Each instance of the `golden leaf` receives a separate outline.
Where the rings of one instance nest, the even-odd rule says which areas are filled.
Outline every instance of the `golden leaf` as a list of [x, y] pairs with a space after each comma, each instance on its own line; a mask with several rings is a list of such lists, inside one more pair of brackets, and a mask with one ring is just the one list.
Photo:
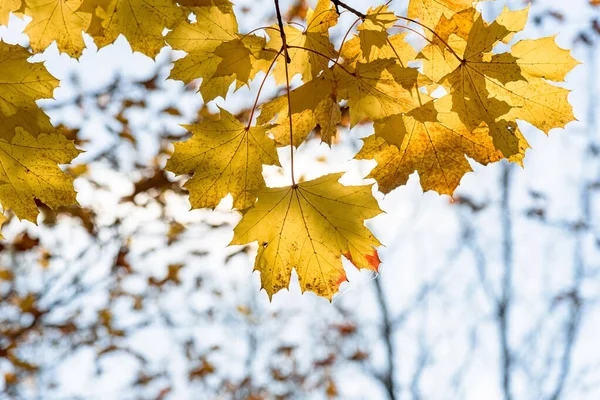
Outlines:
[[73, 143], [60, 134], [41, 134], [36, 138], [20, 128], [16, 128], [16, 133], [11, 142], [0, 138], [0, 162], [2, 166], [0, 170], [0, 202], [4, 209], [12, 209], [17, 217], [28, 220], [35, 223], [39, 212], [34, 199], [38, 199], [55, 211], [62, 206], [69, 206], [77, 204], [76, 197], [72, 182], [73, 178], [60, 170], [58, 164], [67, 164], [79, 154]]
[[181, 21], [185, 20], [187, 16], [183, 10], [177, 6], [173, 0], [100, 0], [100, 5], [96, 9], [96, 14], [100, 20], [100, 26], [96, 26], [97, 31], [90, 32], [99, 48], [112, 44], [121, 33], [127, 39], [133, 51], [137, 51], [154, 58], [164, 46], [165, 39], [162, 34], [165, 28], [170, 29]]
[[175, 144], [175, 152], [167, 164], [166, 169], [177, 174], [194, 174], [185, 186], [190, 192], [190, 202], [193, 208], [215, 208], [224, 197], [231, 193], [235, 208], [242, 209], [252, 206], [256, 197], [252, 191], [266, 187], [262, 173], [263, 164], [280, 165], [273, 140], [265, 135], [270, 126], [253, 127], [249, 128], [239, 122], [233, 115], [222, 109], [220, 121], [203, 121], [196, 125], [184, 126], [192, 132], [193, 136], [185, 142]]
[[83, 0], [27, 0], [25, 13], [33, 19], [26, 27], [25, 32], [29, 37], [31, 47], [34, 52], [43, 52], [52, 42], [56, 41], [59, 51], [64, 52], [73, 57], [80, 57], [85, 46], [83, 39], [83, 31], [87, 30], [90, 25], [92, 14], [90, 13], [78, 11], [82, 4]]
[[339, 85], [338, 97], [348, 100], [352, 127], [363, 120], [376, 120], [409, 111], [419, 105], [419, 96], [426, 97], [426, 95], [417, 93], [415, 89], [418, 76], [417, 68], [404, 68], [397, 64], [394, 59], [381, 59], [366, 63], [357, 62], [355, 71], [351, 73], [340, 68], [334, 68]]
[[363, 56], [368, 62], [374, 58], [373, 50], [379, 49], [386, 45], [388, 38], [388, 34], [387, 29], [391, 28], [398, 19], [393, 12], [388, 11], [388, 8], [385, 4], [376, 8], [370, 8], [367, 13], [366, 17], [357, 29], [360, 35], [358, 35]]
[[[301, 74], [305, 83], [317, 77], [320, 72], [328, 68], [329, 60], [337, 58], [337, 53], [329, 38], [329, 29], [337, 24], [338, 15], [330, 0], [319, 0], [315, 10], [308, 10], [306, 30], [302, 31], [294, 27], [284, 26], [288, 46], [294, 46], [288, 50], [291, 62], [288, 66], [290, 79], [297, 74]], [[277, 84], [286, 84], [286, 74], [283, 60], [275, 66], [274, 75]], [[271, 37], [267, 47], [278, 52], [282, 47], [282, 40], [279, 33], [268, 32]]]
[[289, 286], [292, 269], [296, 270], [302, 291], [311, 291], [330, 300], [339, 289], [340, 284], [347, 280], [341, 259], [342, 254], [358, 268], [377, 271], [380, 262], [375, 247], [380, 246], [379, 242], [364, 225], [364, 220], [375, 217], [382, 212], [371, 192], [371, 186], [344, 186], [338, 182], [343, 173], [338, 173], [301, 183], [295, 187], [266, 188], [257, 192], [258, 201], [255, 206], [244, 213], [242, 219], [235, 228], [231, 245], [241, 245], [257, 241], [259, 246], [254, 269], [261, 273], [262, 286], [271, 298], [275, 293]]
[[183, 21], [174, 28], [166, 37], [167, 43], [176, 50], [185, 50], [188, 54], [183, 58], [176, 61], [170, 77], [189, 83], [197, 79], [202, 79], [200, 91], [206, 103], [220, 96], [225, 98], [231, 84], [237, 80], [239, 85], [247, 84], [260, 71], [267, 71], [274, 57], [273, 53], [264, 50], [265, 44], [265, 39], [255, 35], [239, 35], [238, 30], [238, 25], [234, 14], [215, 6], [209, 7], [195, 8], [196, 22]]
[[[375, 159], [378, 164], [368, 177], [376, 179], [382, 192], [387, 193], [408, 181], [409, 175], [416, 171], [419, 175], [422, 188], [426, 191], [433, 190], [441, 194], [452, 195], [464, 175], [472, 170], [466, 156], [484, 165], [501, 160], [503, 155], [494, 147], [485, 124], [471, 131], [461, 121], [457, 114], [451, 111], [452, 104], [450, 95], [436, 101], [432, 101], [404, 115], [392, 116], [375, 124], [375, 135], [364, 139], [364, 145], [356, 159]], [[529, 147], [521, 135], [523, 153]]]
[[[330, 79], [331, 74], [325, 74], [295, 89], [290, 92], [292, 108], [291, 112], [292, 116], [294, 146], [299, 146], [315, 127], [319, 126], [322, 141], [330, 145], [337, 132], [337, 126], [341, 120], [341, 111], [335, 94], [337, 83]], [[287, 94], [262, 105], [261, 114], [258, 119], [259, 124], [267, 124], [277, 116], [276, 121], [277, 125], [270, 130], [279, 146], [290, 146], [290, 134], [288, 101]]]
[[0, 41], [0, 137], [10, 141], [15, 136], [15, 127], [22, 127], [35, 137], [42, 132], [50, 132], [54, 129], [47, 115], [37, 106], [36, 101], [43, 98], [52, 98], [54, 89], [59, 85], [58, 80], [53, 77], [46, 69], [42, 63], [30, 63], [26, 60], [32, 55], [21, 46], [10, 45]]
[[10, 13], [13, 12], [13, 13], [21, 8], [21, 0], [0, 0], [0, 25], [6, 25], [8, 22]]

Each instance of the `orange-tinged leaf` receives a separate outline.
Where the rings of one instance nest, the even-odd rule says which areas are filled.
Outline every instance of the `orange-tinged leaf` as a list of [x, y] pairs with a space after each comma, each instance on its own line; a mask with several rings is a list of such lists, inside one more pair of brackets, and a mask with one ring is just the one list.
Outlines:
[[379, 260], [375, 248], [381, 244], [364, 225], [364, 220], [375, 217], [382, 212], [371, 192], [371, 186], [344, 186], [338, 182], [342, 173], [323, 176], [315, 180], [300, 183], [296, 187], [266, 188], [257, 192], [258, 201], [255, 206], [244, 213], [242, 219], [235, 228], [231, 245], [241, 245], [257, 241], [259, 246], [254, 269], [261, 273], [262, 286], [270, 296], [289, 286], [292, 269], [296, 270], [302, 291], [311, 291], [330, 300], [346, 278], [340, 255], [344, 255], [358, 268], [377, 271]]
[[375, 159], [379, 165], [370, 173], [369, 177], [376, 179], [382, 192], [387, 193], [408, 181], [409, 175], [416, 171], [419, 175], [422, 188], [426, 191], [433, 190], [441, 194], [452, 195], [464, 175], [472, 170], [466, 156], [480, 163], [485, 164], [498, 161], [502, 158], [502, 154], [496, 150], [488, 133], [487, 127], [482, 126], [472, 131], [463, 124], [457, 114], [451, 111], [451, 96], [446, 96], [439, 101], [430, 102], [404, 115], [393, 116], [375, 124], [375, 135], [364, 139], [364, 145], [356, 159]]

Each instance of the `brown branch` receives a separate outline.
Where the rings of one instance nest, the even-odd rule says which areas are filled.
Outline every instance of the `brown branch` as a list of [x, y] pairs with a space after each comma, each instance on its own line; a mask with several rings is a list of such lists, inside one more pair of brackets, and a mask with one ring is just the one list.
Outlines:
[[278, 23], [281, 37], [282, 41], [282, 48], [288, 64], [291, 63], [291, 59], [288, 52], [287, 42], [286, 35], [284, 29], [283, 20], [280, 8], [279, 1], [280, 0], [274, 0], [276, 9]]
[[341, 7], [345, 9], [359, 17], [364, 20], [366, 17], [366, 15], [362, 13], [350, 6], [346, 4], [340, 0], [332, 0], [332, 1], [336, 8], [336, 10], [339, 15], [339, 7]]

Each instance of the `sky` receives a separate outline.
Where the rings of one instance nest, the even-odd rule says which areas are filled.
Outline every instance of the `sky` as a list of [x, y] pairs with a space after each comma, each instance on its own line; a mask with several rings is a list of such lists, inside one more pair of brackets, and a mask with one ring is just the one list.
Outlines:
[[[394, 340], [398, 351], [398, 382], [407, 383], [412, 378], [420, 351], [426, 346], [432, 358], [420, 385], [426, 399], [443, 398], [458, 363], [468, 359], [463, 399], [499, 399], [497, 338], [493, 305], [481, 288], [474, 258], [464, 248], [461, 235], [465, 218], [448, 197], [422, 191], [414, 174], [407, 185], [386, 196], [374, 191], [385, 213], [367, 223], [385, 247], [379, 249], [383, 263], [379, 274], [357, 271], [346, 262], [350, 282], [344, 284], [332, 304], [311, 294], [302, 295], [294, 280], [290, 290], [276, 294], [270, 304], [264, 291], [256, 295], [261, 285], [257, 274], [252, 274], [251, 260], [235, 260], [232, 268], [213, 272], [218, 279], [231, 280], [244, 296], [255, 297], [265, 312], [284, 311], [296, 315], [284, 331], [274, 332], [267, 321], [264, 334], [277, 334], [312, 351], [311, 328], [322, 311], [334, 306], [352, 310], [364, 327], [364, 335], [372, 342], [375, 364], [383, 365], [385, 356], [377, 335], [380, 317], [372, 280], [381, 280], [392, 315], [396, 315], [409, 308], [424, 286], [435, 281], [440, 290], [427, 297]], [[583, 177], [597, 177], [598, 163], [585, 156], [591, 128], [594, 143], [598, 141], [594, 118], [598, 108], [590, 104], [590, 93], [597, 92], [598, 81], [590, 80], [598, 61], [580, 45], [573, 54], [585, 64], [569, 75], [565, 86], [574, 91], [570, 98], [577, 120], [564, 129], [551, 131], [548, 137], [526, 123], [520, 124], [533, 149], [528, 151], [524, 169], [514, 167], [512, 192], [515, 244], [515, 306], [511, 341], [524, 344], [537, 328], [535, 316], [545, 314], [549, 296], [569, 287], [572, 277], [573, 234], [557, 228], [542, 226], [523, 217], [532, 202], [531, 192], [543, 193], [549, 221], [577, 221], [581, 213], [579, 193]], [[155, 61], [132, 51], [122, 36], [111, 46], [98, 50], [91, 40], [79, 61], [59, 54], [55, 45], [31, 60], [44, 61], [49, 71], [62, 81], [54, 100], [42, 101], [40, 105], [53, 105], [73, 96], [74, 90], [68, 79], [76, 75], [90, 92], [106, 86], [116, 74], [133, 80], [152, 76], [157, 65], [184, 54], [163, 49]], [[331, 149], [315, 140], [298, 148], [296, 162], [298, 174], [310, 179], [332, 172], [348, 171], [341, 182], [348, 184], [372, 182], [364, 179], [375, 162], [350, 161], [360, 146], [360, 138], [372, 133], [368, 125], [343, 133], [345, 139]], [[59, 373], [64, 394], [82, 394], [87, 398], [123, 398], [120, 389], [132, 379], [127, 373], [128, 365], [118, 358], [108, 360], [102, 379], [94, 379], [93, 352], [83, 351], [63, 364]], [[534, 38], [559, 34], [556, 40], [563, 48], [570, 48], [576, 35], [593, 11], [584, 0], [561, 2], [548, 0], [536, 2], [531, 11], [539, 13], [548, 6], [567, 15], [566, 23], [536, 26], [531, 22], [521, 37]], [[466, 217], [476, 229], [476, 241], [488, 257], [487, 272], [492, 290], [497, 290], [502, 268], [500, 223], [502, 217], [494, 207], [488, 212]], [[474, 172], [464, 177], [457, 195], [497, 205], [500, 200], [499, 180], [505, 164], [483, 167], [473, 162]], [[596, 338], [600, 322], [600, 309], [590, 302], [574, 355], [574, 370], [598, 363], [600, 352]], [[216, 325], [189, 328], [207, 347], [228, 337], [231, 350], [220, 362], [234, 375], [241, 373], [240, 354], [247, 352], [245, 343]], [[381, 387], [352, 366], [338, 372], [345, 399], [385, 399]], [[183, 361], [169, 354], [171, 346], [164, 330], [155, 325], [132, 340], [157, 363], [168, 361], [176, 370]], [[181, 95], [183, 83], [168, 80], [164, 96], [151, 99], [157, 109], [168, 104], [179, 104], [186, 110], [179, 123], [189, 122], [202, 103], [201, 96]], [[185, 200], [171, 198], [170, 210], [177, 221], [195, 221], [205, 218], [235, 222], [240, 216], [228, 212], [232, 201], [226, 198], [215, 212], [191, 211]], [[111, 145], [109, 136], [91, 114], [83, 135], [92, 140], [77, 163]], [[132, 211], [118, 206], [118, 195], [96, 198], [76, 182], [79, 202], [118, 215]], [[216, 111], [217, 104], [233, 112], [248, 104], [256, 92], [260, 79], [225, 100], [219, 99], [209, 106]], [[12, 16], [9, 27], [0, 27], [0, 38], [9, 43], [27, 44], [27, 37], [22, 33], [26, 22]], [[248, 31], [273, 15], [265, 0], [250, 14], [240, 19], [241, 31]], [[281, 150], [283, 171], [265, 168], [268, 185], [277, 186], [289, 183], [288, 148]], [[226, 251], [232, 232], [215, 235], [209, 242], [198, 245], [218, 250], [215, 260]], [[530, 379], [525, 372], [517, 372], [516, 398], [533, 398]], [[101, 170], [116, 194], [128, 195], [132, 183]], [[584, 239], [586, 261], [595, 271], [600, 258], [591, 236]], [[53, 123], [81, 124], [83, 115], [74, 112], [51, 113]], [[496, 5], [484, 5], [485, 17], [499, 14], [500, 6], [508, 3], [512, 9], [522, 8], [522, 2], [497, 0]], [[583, 298], [596, 299], [599, 281], [591, 279], [582, 285]], [[541, 354], [553, 344], [542, 335], [539, 343], [531, 345], [532, 354]], [[180, 298], [165, 299], [166, 305], [188, 300], [206, 308], [206, 300], [201, 294], [191, 299]], [[598, 399], [600, 389], [577, 392], [576, 400]], [[542, 370], [544, 358], [530, 360], [526, 353], [523, 358], [532, 371]], [[149, 133], [155, 128], [150, 115], [138, 115], [138, 121]], [[195, 399], [181, 381], [174, 398]], [[133, 243], [133, 254], [142, 254], [152, 243]], [[159, 271], [166, 261], [159, 258], [148, 264], [148, 269]], [[359, 9], [366, 9], [370, 1], [347, 1]], [[236, 4], [236, 11], [256, 2], [239, 0]], [[332, 34], [338, 41], [348, 18]], [[398, 1], [391, 8], [403, 14], [405, 4]], [[273, 84], [264, 93], [265, 99], [273, 95], [276, 90]], [[133, 218], [145, 219], [154, 213], [152, 209]], [[555, 330], [558, 320], [549, 322], [543, 329]], [[478, 345], [476, 354], [468, 353], [474, 340]], [[150, 142], [147, 148], [149, 158], [155, 150]], [[92, 384], [94, 397], [88, 397]], [[315, 161], [326, 157], [327, 163]], [[170, 260], [177, 255], [165, 254]]]

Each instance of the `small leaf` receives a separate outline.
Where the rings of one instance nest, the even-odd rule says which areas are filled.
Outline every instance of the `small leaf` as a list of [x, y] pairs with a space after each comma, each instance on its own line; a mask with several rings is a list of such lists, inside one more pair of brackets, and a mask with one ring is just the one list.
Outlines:
[[185, 126], [194, 135], [183, 143], [175, 143], [175, 152], [167, 164], [166, 169], [177, 174], [194, 174], [185, 186], [190, 192], [190, 202], [193, 208], [215, 208], [224, 197], [231, 193], [234, 200], [234, 207], [241, 210], [253, 205], [256, 197], [253, 191], [266, 187], [262, 173], [263, 164], [279, 165], [275, 144], [266, 134], [270, 126], [252, 127], [248, 129], [227, 111], [221, 109], [221, 121], [203, 121], [198, 124]]

